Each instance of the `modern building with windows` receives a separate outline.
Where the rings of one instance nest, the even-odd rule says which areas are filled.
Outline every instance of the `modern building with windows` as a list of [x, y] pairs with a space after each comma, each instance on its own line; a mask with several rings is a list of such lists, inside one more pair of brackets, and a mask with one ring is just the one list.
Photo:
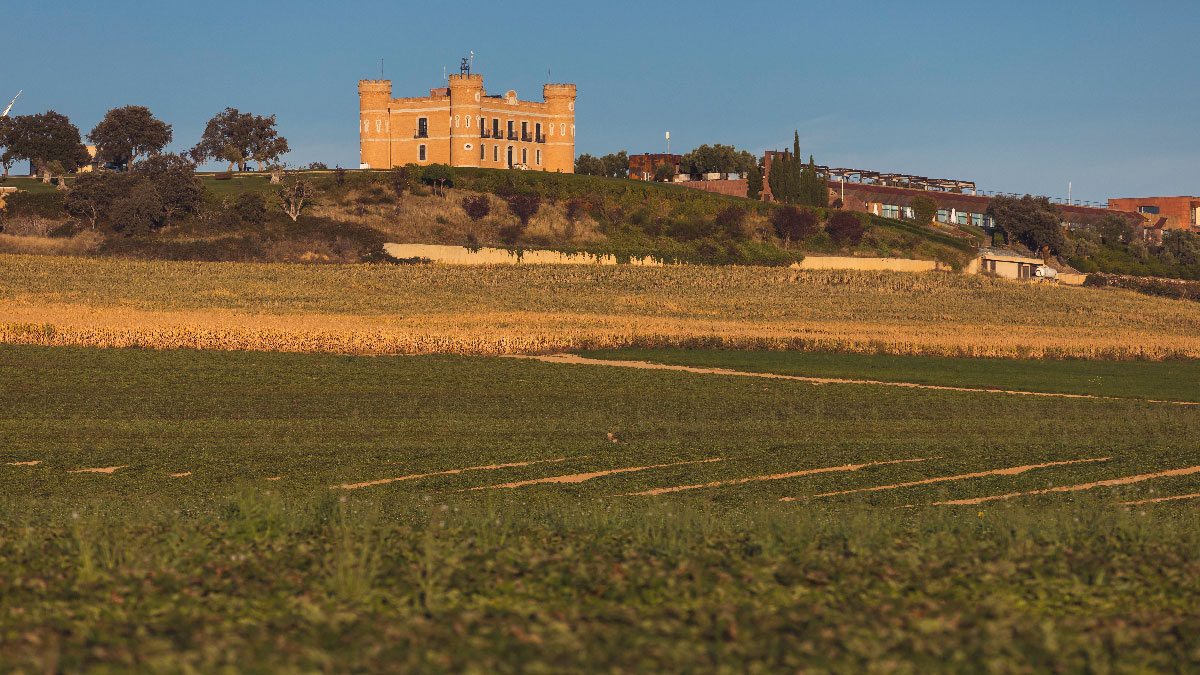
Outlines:
[[1169, 197], [1117, 198], [1108, 200], [1110, 210], [1135, 211], [1144, 219], [1145, 237], [1155, 243], [1161, 243], [1163, 232], [1175, 229], [1181, 229], [1200, 232], [1200, 198], [1192, 196]]
[[512, 89], [501, 95], [489, 95], [483, 87], [482, 75], [465, 73], [448, 77], [448, 87], [431, 89], [428, 97], [393, 98], [391, 80], [360, 80], [358, 87], [360, 102], [360, 160], [362, 168], [389, 168], [410, 163], [424, 165], [438, 163], [459, 167], [514, 168], [574, 173], [575, 110], [576, 88], [575, 84], [548, 84], [543, 86], [543, 102], [521, 101]]

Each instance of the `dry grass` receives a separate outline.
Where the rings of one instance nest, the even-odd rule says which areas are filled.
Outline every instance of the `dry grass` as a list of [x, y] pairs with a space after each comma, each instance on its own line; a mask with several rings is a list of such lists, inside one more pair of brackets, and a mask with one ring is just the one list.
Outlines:
[[[460, 205], [464, 196], [477, 196], [478, 193], [452, 189], [445, 190], [445, 197], [432, 194], [417, 196], [407, 194], [396, 203], [357, 204], [356, 199], [366, 198], [371, 201], [381, 195], [390, 198], [391, 193], [378, 188], [372, 191], [349, 191], [340, 203], [331, 202], [315, 206], [314, 215], [342, 222], [364, 225], [384, 233], [392, 243], [409, 243], [463, 245], [470, 241], [486, 244], [499, 242], [498, 233], [501, 227], [520, 224], [504, 202], [493, 195], [488, 195], [491, 205], [491, 213], [479, 221], [472, 221]], [[567, 218], [563, 205], [543, 201], [538, 213], [532, 218], [522, 238], [523, 243], [535, 246], [582, 246], [604, 240], [605, 236], [599, 231], [596, 221], [585, 214], [573, 221]]]
[[19, 236], [0, 232], [0, 253], [63, 256], [83, 255], [97, 249], [103, 241], [103, 236], [93, 231], [85, 231], [68, 238], [54, 238], [43, 236]]
[[531, 353], [588, 348], [675, 346], [813, 350], [973, 356], [1130, 359], [1200, 358], [1200, 303], [1149, 297], [1125, 291], [1027, 284], [944, 273], [915, 274], [685, 266], [656, 268], [570, 266], [422, 267], [156, 262], [101, 259], [0, 256], [0, 341], [12, 343], [366, 353]]

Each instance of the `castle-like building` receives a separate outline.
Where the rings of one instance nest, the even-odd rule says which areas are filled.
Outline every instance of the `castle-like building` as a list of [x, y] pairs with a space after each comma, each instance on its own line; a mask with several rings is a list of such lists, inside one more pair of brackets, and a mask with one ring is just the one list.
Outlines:
[[422, 165], [440, 163], [458, 167], [514, 168], [572, 173], [574, 168], [575, 111], [576, 87], [572, 84], [548, 84], [543, 87], [543, 102], [521, 101], [512, 90], [502, 95], [487, 95], [480, 75], [464, 73], [448, 76], [448, 87], [432, 89], [428, 97], [391, 98], [391, 80], [360, 80], [358, 87], [360, 102], [360, 152], [362, 168], [389, 168], [410, 163]]

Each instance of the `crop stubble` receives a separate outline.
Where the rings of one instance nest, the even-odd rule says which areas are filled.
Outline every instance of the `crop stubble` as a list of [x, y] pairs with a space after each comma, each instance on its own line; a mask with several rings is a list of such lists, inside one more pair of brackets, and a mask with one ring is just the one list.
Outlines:
[[660, 268], [588, 267], [319, 266], [129, 261], [0, 255], [0, 342], [22, 344], [383, 354], [390, 353], [527, 354], [587, 349], [667, 346], [805, 350], [954, 356], [1149, 359], [1200, 357], [1200, 304], [1138, 295], [1131, 292], [1028, 284], [947, 273], [914, 274], [688, 266]]

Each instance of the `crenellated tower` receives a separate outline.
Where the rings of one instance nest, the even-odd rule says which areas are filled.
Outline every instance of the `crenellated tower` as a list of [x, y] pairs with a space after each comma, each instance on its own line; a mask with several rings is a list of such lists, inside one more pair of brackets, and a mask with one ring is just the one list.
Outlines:
[[373, 168], [380, 168], [388, 166], [389, 147], [391, 136], [389, 106], [391, 98], [392, 84], [390, 80], [360, 80], [358, 86], [360, 105], [359, 133], [360, 137], [360, 163], [368, 165]]
[[450, 141], [450, 165], [458, 167], [480, 167], [479, 147], [481, 131], [480, 122], [482, 99], [484, 92], [481, 74], [465, 74], [449, 75], [450, 109], [449, 113]]
[[546, 165], [564, 173], [573, 173], [574, 161], [576, 85], [572, 84], [548, 84], [543, 87], [543, 96], [546, 103], [550, 122], [549, 133], [546, 138]]

